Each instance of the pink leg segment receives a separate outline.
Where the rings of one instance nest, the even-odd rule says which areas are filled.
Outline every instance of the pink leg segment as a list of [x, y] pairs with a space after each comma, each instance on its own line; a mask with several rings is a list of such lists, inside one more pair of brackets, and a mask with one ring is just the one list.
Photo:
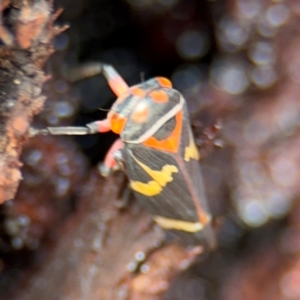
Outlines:
[[103, 163], [104, 167], [110, 170], [111, 170], [117, 167], [117, 163], [114, 158], [113, 155], [114, 152], [123, 148], [123, 143], [121, 139], [117, 139], [110, 148], [107, 153]]
[[92, 124], [96, 124], [98, 129], [99, 134], [100, 133], [107, 132], [111, 130], [110, 123], [108, 120], [109, 119], [104, 119], [104, 120], [92, 122], [94, 123]]
[[109, 85], [112, 90], [118, 97], [127, 91], [129, 88], [127, 84], [119, 74], [112, 66], [108, 65], [103, 65], [103, 73]]
[[108, 83], [110, 87], [114, 93], [114, 94], [118, 96], [118, 97], [125, 93], [129, 88], [125, 81], [123, 80], [121, 76], [116, 76], [118, 77], [111, 78], [108, 82]]

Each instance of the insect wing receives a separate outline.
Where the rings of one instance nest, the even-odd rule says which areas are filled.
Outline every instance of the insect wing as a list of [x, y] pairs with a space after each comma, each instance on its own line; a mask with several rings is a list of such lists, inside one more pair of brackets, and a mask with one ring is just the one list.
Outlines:
[[[154, 137], [161, 142], [159, 144], [147, 145], [147, 142], [143, 144], [124, 144], [124, 150], [123, 152], [126, 170], [129, 178], [131, 187], [139, 200], [153, 215], [154, 220], [162, 227], [174, 232], [189, 244], [209, 239], [212, 240], [212, 234], [209, 229], [210, 219], [204, 194], [204, 191], [200, 169], [198, 151], [195, 145], [189, 124], [188, 114], [184, 105], [182, 112], [179, 135], [174, 137], [179, 120], [178, 116], [175, 117], [161, 127]], [[163, 147], [157, 147], [157, 145], [165, 145], [167, 140], [171, 137], [173, 138], [173, 142], [179, 144], [176, 151], [176, 147], [163, 149]], [[211, 240], [208, 244], [212, 244]]]

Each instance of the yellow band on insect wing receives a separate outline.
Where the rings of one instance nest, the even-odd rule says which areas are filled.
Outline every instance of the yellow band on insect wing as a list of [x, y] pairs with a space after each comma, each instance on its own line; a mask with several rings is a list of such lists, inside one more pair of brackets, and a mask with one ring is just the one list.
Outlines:
[[167, 218], [160, 216], [156, 216], [152, 218], [159, 226], [165, 229], [170, 230], [179, 230], [188, 232], [193, 233], [200, 231], [204, 228], [204, 225], [199, 222], [190, 222], [179, 220]]

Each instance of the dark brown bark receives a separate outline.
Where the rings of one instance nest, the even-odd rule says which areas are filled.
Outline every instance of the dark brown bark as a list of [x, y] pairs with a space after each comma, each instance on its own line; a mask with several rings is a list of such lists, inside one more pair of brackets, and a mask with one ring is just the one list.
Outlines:
[[[177, 245], [161, 245], [164, 235], [161, 229], [154, 226], [149, 215], [135, 203], [122, 212], [115, 204], [120, 194], [120, 189], [123, 185], [123, 175], [103, 181], [96, 173], [89, 181], [82, 196], [83, 206], [77, 215], [62, 232], [60, 240], [50, 258], [46, 259], [33, 276], [13, 299], [27, 300], [43, 299], [47, 300], [62, 299], [101, 299], [105, 300], [128, 299], [160, 299], [164, 292], [169, 288], [171, 280], [180, 272], [186, 269], [203, 249], [199, 247], [188, 250]], [[142, 274], [138, 268], [136, 272], [129, 271], [136, 262], [135, 257], [139, 251], [147, 254], [140, 269], [146, 271]]]

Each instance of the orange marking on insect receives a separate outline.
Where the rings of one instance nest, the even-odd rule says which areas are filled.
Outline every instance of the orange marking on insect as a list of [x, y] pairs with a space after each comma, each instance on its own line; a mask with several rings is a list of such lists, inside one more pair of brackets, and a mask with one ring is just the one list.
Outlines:
[[163, 150], [168, 151], [175, 153], [178, 151], [178, 146], [179, 148], [181, 134], [182, 124], [182, 112], [180, 111], [175, 115], [176, 123], [175, 127], [173, 131], [166, 139], [162, 140], [158, 140], [152, 136], [143, 143], [143, 145], [154, 148], [159, 150]]
[[111, 129], [114, 133], [119, 134], [123, 131], [124, 128], [127, 121], [127, 118], [124, 116], [120, 114], [113, 112], [108, 114], [108, 118], [110, 122], [111, 126]]
[[165, 91], [161, 90], [155, 90], [149, 93], [149, 94], [152, 99], [157, 103], [165, 103], [169, 101], [169, 97], [167, 93]]
[[143, 123], [148, 120], [147, 119], [149, 115], [150, 112], [147, 103], [143, 102], [139, 102], [132, 113], [130, 117], [134, 122], [139, 124]]
[[117, 76], [112, 78], [108, 81], [108, 83], [110, 87], [114, 93], [114, 94], [118, 96], [118, 97], [126, 92], [129, 88], [127, 84], [122, 78], [121, 76]]
[[142, 89], [138, 87], [133, 87], [135, 88], [132, 88], [130, 92], [131, 92], [132, 95], [137, 96], [141, 98], [144, 98], [146, 94], [146, 92]]
[[163, 87], [168, 88], [172, 88], [172, 84], [167, 78], [161, 77], [157, 77], [155, 78], [159, 84]]

